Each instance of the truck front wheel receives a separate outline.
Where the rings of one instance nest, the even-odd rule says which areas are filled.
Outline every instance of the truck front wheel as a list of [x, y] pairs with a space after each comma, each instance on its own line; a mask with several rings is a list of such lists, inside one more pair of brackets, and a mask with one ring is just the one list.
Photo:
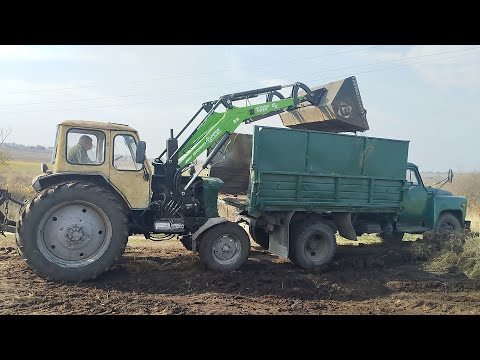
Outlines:
[[90, 183], [82, 182], [71, 182], [58, 185], [45, 190], [24, 207], [17, 226], [17, 243], [19, 252], [28, 266], [39, 276], [48, 280], [67, 282], [79, 282], [94, 278], [108, 270], [123, 253], [128, 239], [128, 228], [127, 217], [121, 204], [108, 190]]
[[326, 264], [331, 261], [335, 254], [336, 248], [336, 239], [335, 234], [330, 226], [321, 222], [304, 221], [295, 225], [292, 234], [289, 259], [295, 264], [306, 269], [311, 269]]
[[241, 267], [247, 261], [250, 250], [250, 240], [248, 235], [242, 227], [235, 223], [227, 221], [214, 226], [208, 229], [201, 235], [199, 247], [199, 253], [200, 259], [209, 269], [219, 271], [233, 271]]
[[440, 232], [451, 231], [456, 232], [461, 231], [462, 228], [460, 223], [458, 219], [451, 213], [447, 212], [448, 213], [444, 213], [440, 216], [435, 229], [435, 232], [442, 233]]

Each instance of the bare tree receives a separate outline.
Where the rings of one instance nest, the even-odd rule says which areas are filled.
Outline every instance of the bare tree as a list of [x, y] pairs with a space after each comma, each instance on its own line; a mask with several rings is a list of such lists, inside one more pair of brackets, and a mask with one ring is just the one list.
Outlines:
[[12, 130], [12, 128], [5, 129], [1, 128], [0, 129], [0, 145], [2, 145], [10, 134], [11, 134]]
[[2, 146], [7, 138], [11, 133], [12, 132], [12, 128], [6, 128], [8, 129], [0, 128], [0, 168], [4, 167], [6, 164], [6, 162], [9, 158], [7, 153], [3, 148], [2, 150]]

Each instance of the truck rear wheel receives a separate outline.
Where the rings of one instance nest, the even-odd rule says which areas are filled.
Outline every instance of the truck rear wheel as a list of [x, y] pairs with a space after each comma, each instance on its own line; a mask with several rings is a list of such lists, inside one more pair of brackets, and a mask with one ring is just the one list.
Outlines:
[[435, 232], [440, 232], [451, 231], [456, 232], [461, 231], [462, 227], [459, 221], [452, 213], [448, 212], [444, 213], [440, 216], [435, 229]]
[[39, 276], [48, 280], [67, 282], [79, 282], [94, 278], [108, 270], [123, 253], [128, 239], [128, 228], [127, 217], [120, 202], [107, 190], [90, 183], [82, 182], [71, 182], [58, 185], [45, 190], [31, 201], [22, 211], [17, 228], [17, 243], [19, 252], [28, 266]]
[[306, 269], [311, 269], [325, 264], [331, 261], [335, 254], [336, 248], [336, 239], [335, 234], [330, 226], [322, 222], [314, 221], [304, 221], [294, 225], [290, 246], [290, 260], [295, 264]]
[[199, 247], [199, 253], [200, 259], [209, 269], [219, 271], [232, 271], [238, 269], [247, 261], [250, 250], [250, 240], [248, 235], [242, 227], [235, 223], [227, 221], [214, 226], [206, 230], [201, 236]]
[[263, 248], [268, 250], [269, 248], [269, 235], [265, 230], [260, 227], [256, 225], [256, 220], [252, 219], [249, 225], [249, 233], [252, 239], [259, 245]]

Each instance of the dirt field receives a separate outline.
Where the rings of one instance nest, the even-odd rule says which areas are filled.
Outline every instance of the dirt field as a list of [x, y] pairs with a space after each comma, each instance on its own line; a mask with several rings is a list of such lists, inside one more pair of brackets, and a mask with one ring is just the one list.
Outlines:
[[0, 314], [286, 314], [480, 314], [480, 284], [460, 274], [433, 274], [424, 270], [422, 258], [411, 253], [412, 242], [404, 242], [401, 246], [395, 247], [379, 244], [364, 246], [339, 246], [335, 260], [323, 270], [307, 271], [294, 267], [289, 261], [280, 259], [253, 245], [249, 260], [241, 270], [231, 273], [217, 273], [204, 268], [196, 255], [188, 251], [176, 240], [160, 242], [130, 240], [124, 255], [112, 269], [95, 280], [77, 285], [68, 285], [46, 282], [32, 273], [26, 266], [16, 251], [13, 240], [0, 238]]

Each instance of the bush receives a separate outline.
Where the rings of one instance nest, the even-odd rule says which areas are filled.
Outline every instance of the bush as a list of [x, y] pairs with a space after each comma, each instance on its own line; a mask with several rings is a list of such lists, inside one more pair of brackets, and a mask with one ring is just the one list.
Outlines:
[[471, 279], [480, 280], [480, 238], [478, 233], [455, 233], [447, 232], [443, 234], [435, 234], [428, 232], [423, 235], [423, 240], [419, 241], [412, 245], [412, 252], [422, 257], [427, 260], [426, 269], [433, 272], [442, 273], [462, 273]]

